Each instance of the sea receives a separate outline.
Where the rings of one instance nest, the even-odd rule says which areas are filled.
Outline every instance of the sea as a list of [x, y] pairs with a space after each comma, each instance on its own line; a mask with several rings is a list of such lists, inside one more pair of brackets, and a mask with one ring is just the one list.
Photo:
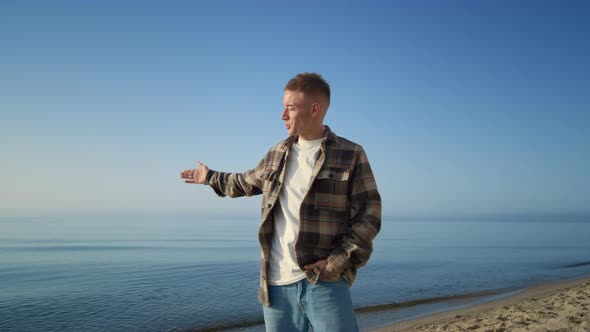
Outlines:
[[[0, 218], [0, 331], [113, 331], [264, 331], [262, 310], [257, 298], [260, 253], [257, 240], [259, 220], [255, 217], [143, 216]], [[478, 299], [502, 296], [539, 283], [590, 276], [590, 216], [586, 215], [564, 215], [524, 215], [509, 217], [463, 218], [384, 218], [381, 231], [374, 242], [374, 252], [366, 266], [361, 269], [351, 291], [360, 326], [364, 330], [398, 320], [407, 319], [465, 304], [459, 299]]]

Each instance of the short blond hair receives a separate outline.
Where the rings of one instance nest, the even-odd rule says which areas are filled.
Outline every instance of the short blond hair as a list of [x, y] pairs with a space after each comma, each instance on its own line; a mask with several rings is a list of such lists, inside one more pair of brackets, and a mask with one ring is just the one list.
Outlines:
[[329, 104], [331, 94], [330, 87], [326, 80], [322, 78], [322, 76], [316, 73], [308, 73], [306, 72], [298, 74], [290, 80], [286, 85], [284, 90], [286, 90], [298, 92], [302, 92], [307, 95], [316, 96], [322, 96], [326, 98]]

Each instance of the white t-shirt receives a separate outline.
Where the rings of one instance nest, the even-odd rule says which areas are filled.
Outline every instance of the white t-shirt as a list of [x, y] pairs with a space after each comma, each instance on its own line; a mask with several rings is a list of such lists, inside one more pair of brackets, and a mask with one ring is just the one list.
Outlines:
[[306, 278], [304, 272], [299, 266], [296, 259], [295, 246], [299, 232], [299, 226], [300, 206], [310, 187], [313, 168], [323, 139], [308, 141], [299, 139], [290, 149], [286, 166], [284, 184], [279, 195], [280, 207], [274, 210], [274, 229], [269, 262], [269, 269], [268, 282], [272, 285], [287, 285]]

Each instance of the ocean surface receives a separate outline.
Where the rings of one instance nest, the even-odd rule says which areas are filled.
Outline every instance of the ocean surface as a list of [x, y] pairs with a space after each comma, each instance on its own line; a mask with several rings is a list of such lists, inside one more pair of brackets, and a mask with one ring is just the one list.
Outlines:
[[[254, 324], [262, 322], [262, 310], [257, 301], [259, 254], [257, 239], [258, 218], [150, 217], [101, 217], [67, 218], [0, 219], [0, 331], [191, 331]], [[374, 253], [367, 266], [361, 269], [352, 291], [354, 306], [360, 308], [493, 290], [517, 289], [537, 283], [590, 275], [590, 219], [583, 217], [543, 218], [523, 216], [519, 218], [475, 220], [452, 220], [384, 219], [382, 229], [374, 244]]]

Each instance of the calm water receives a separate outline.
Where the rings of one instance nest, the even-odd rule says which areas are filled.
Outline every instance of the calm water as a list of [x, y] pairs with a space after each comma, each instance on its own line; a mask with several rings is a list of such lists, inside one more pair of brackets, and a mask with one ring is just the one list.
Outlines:
[[[179, 218], [89, 218], [0, 220], [0, 331], [180, 331], [227, 324], [261, 321], [263, 315], [257, 299], [259, 257], [256, 218], [230, 219]], [[537, 221], [533, 219], [505, 221], [404, 221], [384, 219], [382, 233], [376, 238], [374, 255], [368, 265], [362, 269], [352, 290], [355, 306], [361, 307], [494, 289], [525, 286], [538, 282], [590, 275], [590, 264], [567, 268], [563, 266], [590, 261], [590, 220]]]

